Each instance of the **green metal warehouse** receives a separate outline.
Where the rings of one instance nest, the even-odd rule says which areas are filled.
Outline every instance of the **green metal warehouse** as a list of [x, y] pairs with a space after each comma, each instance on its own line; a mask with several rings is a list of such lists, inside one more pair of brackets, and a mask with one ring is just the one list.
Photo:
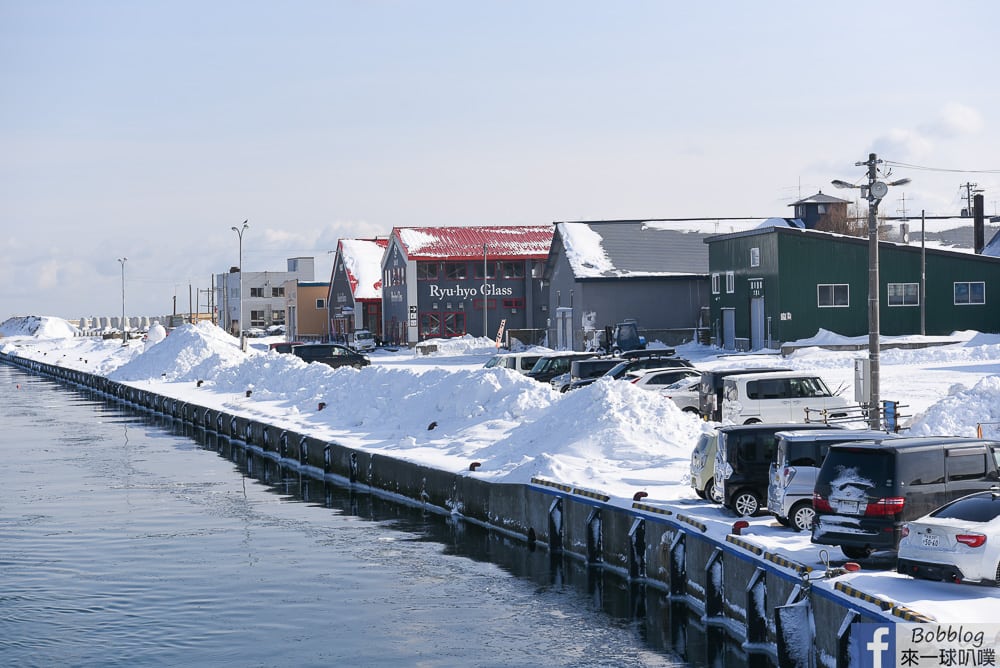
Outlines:
[[[821, 329], [852, 338], [868, 334], [868, 239], [797, 228], [780, 226], [708, 237], [711, 283], [710, 306], [713, 341], [725, 349], [777, 348], [781, 343], [812, 337]], [[880, 331], [885, 336], [920, 334], [922, 316], [926, 335], [943, 335], [962, 330], [1000, 333], [1000, 309], [988, 299], [1000, 296], [1000, 258], [961, 252], [886, 242], [879, 242]], [[926, 265], [926, 297], [921, 300], [921, 266]]]

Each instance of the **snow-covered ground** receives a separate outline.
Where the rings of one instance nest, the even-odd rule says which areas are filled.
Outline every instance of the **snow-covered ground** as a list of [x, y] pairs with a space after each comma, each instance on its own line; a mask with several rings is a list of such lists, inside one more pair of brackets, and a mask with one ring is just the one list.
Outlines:
[[[695, 496], [687, 480], [691, 451], [699, 433], [715, 427], [679, 410], [669, 401], [624, 382], [602, 381], [563, 395], [509, 370], [481, 368], [496, 349], [488, 339], [463, 338], [437, 342], [437, 352], [425, 356], [408, 349], [375, 351], [371, 367], [334, 369], [266, 350], [275, 339], [254, 339], [247, 354], [240, 351], [237, 340], [209, 324], [181, 326], [168, 336], [155, 324], [146, 339], [123, 347], [120, 340], [78, 337], [64, 320], [14, 318], [0, 325], [0, 350], [101, 375], [170, 396], [249, 417], [350, 446], [498, 482], [527, 483], [533, 476], [609, 494], [614, 504], [630, 507], [635, 492], [647, 492], [643, 503], [680, 505], [721, 537], [730, 531], [735, 516]], [[933, 337], [934, 348], [883, 350], [881, 357], [881, 395], [902, 402], [902, 414], [913, 416], [910, 433], [973, 435], [981, 422], [985, 436], [1000, 438], [1000, 336], [958, 331], [949, 337]], [[1000, 590], [915, 581], [888, 570], [869, 569], [841, 577], [867, 593], [881, 595], [943, 621], [987, 621], [1000, 617]], [[835, 352], [807, 345], [787, 357], [771, 353], [724, 355], [717, 349], [691, 344], [677, 349], [700, 369], [771, 365], [819, 371], [830, 386], [853, 398], [853, 360], [866, 352]], [[762, 516], [742, 532], [745, 539], [806, 565], [822, 567], [820, 546]], [[849, 340], [822, 331], [809, 344], [845, 343]], [[832, 562], [844, 561], [836, 548], [829, 550]], [[475, 473], [467, 472], [472, 461], [482, 463]]]

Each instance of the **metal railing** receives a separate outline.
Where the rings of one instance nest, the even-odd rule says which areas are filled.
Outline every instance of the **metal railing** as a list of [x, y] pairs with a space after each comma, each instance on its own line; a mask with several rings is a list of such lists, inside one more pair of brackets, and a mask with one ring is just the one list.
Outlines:
[[[835, 424], [857, 422], [868, 422], [870, 413], [869, 407], [865, 405], [859, 405], [829, 409], [817, 409], [808, 407], [804, 408], [806, 423], [812, 423]], [[898, 432], [901, 427], [900, 420], [913, 416], [899, 412], [899, 408], [908, 408], [908, 405], [904, 405], [894, 401], [883, 400], [879, 408], [879, 427], [887, 432]]]

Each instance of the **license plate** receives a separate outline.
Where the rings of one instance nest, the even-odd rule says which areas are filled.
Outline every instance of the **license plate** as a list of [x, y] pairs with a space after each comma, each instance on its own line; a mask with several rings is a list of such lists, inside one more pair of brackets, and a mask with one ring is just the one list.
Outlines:
[[935, 548], [940, 546], [940, 542], [939, 536], [931, 534], [923, 534], [921, 537], [922, 545], [925, 547], [931, 547]]
[[844, 513], [857, 514], [859, 505], [857, 501], [842, 501], [839, 503], [838, 510]]

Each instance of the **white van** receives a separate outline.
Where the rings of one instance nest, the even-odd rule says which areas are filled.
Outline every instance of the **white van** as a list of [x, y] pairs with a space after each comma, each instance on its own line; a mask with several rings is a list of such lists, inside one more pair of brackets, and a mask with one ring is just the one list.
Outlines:
[[827, 418], [846, 417], [847, 412], [836, 410], [847, 408], [850, 404], [845, 398], [833, 395], [824, 381], [817, 374], [799, 371], [782, 372], [753, 374], [726, 377], [724, 381], [722, 411], [722, 422], [728, 424], [779, 423], [802, 423], [806, 421], [806, 408], [817, 410], [827, 409]]
[[531, 370], [536, 362], [543, 356], [541, 353], [525, 353], [508, 353], [495, 355], [485, 363], [484, 368], [506, 368], [525, 374]]
[[360, 352], [365, 352], [374, 350], [376, 347], [374, 336], [369, 330], [357, 330], [353, 333], [352, 338], [351, 347]]

